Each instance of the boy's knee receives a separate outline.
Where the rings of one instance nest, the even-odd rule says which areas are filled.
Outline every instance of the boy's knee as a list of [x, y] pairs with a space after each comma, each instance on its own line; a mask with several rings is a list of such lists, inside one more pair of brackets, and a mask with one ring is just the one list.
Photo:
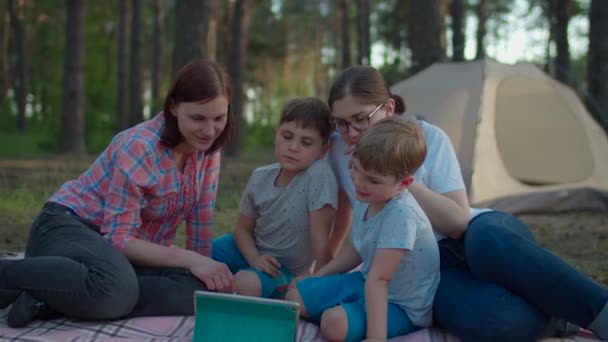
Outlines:
[[244, 295], [260, 297], [262, 294], [261, 282], [259, 278], [255, 272], [243, 270], [238, 272], [237, 272], [235, 276], [236, 292], [241, 295]]
[[307, 311], [297, 287], [296, 288], [295, 286], [287, 291], [285, 298], [286, 300], [296, 302], [299, 304], [299, 311], [301, 316], [306, 318], [310, 318]]
[[348, 319], [345, 311], [342, 306], [337, 306], [327, 310], [322, 314], [320, 327], [322, 335], [327, 339], [333, 341], [342, 341], [346, 339], [348, 332]]

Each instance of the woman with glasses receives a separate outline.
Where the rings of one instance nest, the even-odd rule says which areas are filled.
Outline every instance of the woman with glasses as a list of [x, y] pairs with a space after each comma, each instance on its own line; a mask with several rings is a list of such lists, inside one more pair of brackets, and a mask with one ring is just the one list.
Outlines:
[[[415, 180], [408, 188], [430, 219], [439, 245], [441, 260], [441, 279], [434, 303], [435, 319], [439, 324], [465, 341], [533, 341], [544, 336], [563, 334], [568, 321], [593, 331], [601, 338], [608, 339], [608, 290], [582, 274], [553, 254], [538, 245], [528, 227], [515, 217], [507, 213], [484, 209], [470, 208], [457, 157], [448, 137], [441, 129], [420, 120], [427, 142], [427, 158], [414, 176]], [[341, 187], [335, 226], [331, 238], [334, 253], [339, 249], [352, 221], [352, 203], [355, 199], [355, 190], [349, 175], [350, 152], [364, 131], [383, 118], [405, 112], [405, 103], [399, 95], [392, 94], [382, 75], [373, 67], [355, 66], [343, 71], [333, 83], [328, 99], [337, 133], [333, 135], [329, 157]]]

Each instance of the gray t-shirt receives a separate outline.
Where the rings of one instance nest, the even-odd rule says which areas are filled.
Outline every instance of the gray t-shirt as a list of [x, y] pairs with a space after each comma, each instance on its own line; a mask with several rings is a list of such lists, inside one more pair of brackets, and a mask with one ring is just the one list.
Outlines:
[[335, 208], [337, 207], [337, 180], [329, 164], [324, 160], [319, 160], [294, 177], [286, 187], [276, 187], [275, 182], [281, 169], [280, 164], [277, 163], [257, 168], [251, 176], [241, 199], [240, 211], [243, 215], [256, 219], [254, 235], [257, 248], [261, 253], [273, 256], [294, 275], [298, 275], [308, 270], [314, 259], [311, 246], [309, 232], [317, 227], [310, 227], [309, 213], [320, 209], [328, 204]]
[[440, 278], [440, 266], [438, 246], [432, 231], [431, 224], [421, 208], [410, 193], [407, 190], [390, 200], [381, 211], [369, 219], [365, 219], [369, 204], [357, 201], [353, 202], [353, 221], [351, 236], [355, 248], [363, 260], [362, 273], [366, 278], [371, 269], [377, 248], [404, 249], [410, 251], [402, 259], [388, 286], [388, 300], [404, 309], [408, 316], [415, 325], [421, 327], [430, 326], [432, 321], [432, 305]]

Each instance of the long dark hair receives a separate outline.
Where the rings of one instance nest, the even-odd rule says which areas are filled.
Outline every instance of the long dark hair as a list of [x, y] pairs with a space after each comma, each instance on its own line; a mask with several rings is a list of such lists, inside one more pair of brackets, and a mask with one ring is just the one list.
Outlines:
[[230, 103], [232, 92], [232, 86], [230, 77], [221, 65], [215, 62], [202, 59], [191, 61], [178, 71], [176, 78], [169, 91], [165, 99], [163, 109], [163, 113], [165, 120], [165, 128], [161, 135], [161, 143], [165, 146], [172, 148], [178, 145], [184, 139], [178, 128], [177, 118], [172, 114], [171, 110], [178, 104], [184, 102], [195, 102], [202, 103], [210, 101], [219, 96], [223, 96], [228, 100], [227, 119], [226, 126], [220, 135], [213, 143], [206, 152], [211, 153], [221, 148], [230, 142], [233, 122], [233, 115]]

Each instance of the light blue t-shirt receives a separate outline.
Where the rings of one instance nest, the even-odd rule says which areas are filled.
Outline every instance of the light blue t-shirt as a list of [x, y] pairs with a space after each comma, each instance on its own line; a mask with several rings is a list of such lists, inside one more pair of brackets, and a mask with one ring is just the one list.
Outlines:
[[[428, 188], [434, 192], [440, 194], [460, 190], [465, 190], [465, 187], [457, 157], [452, 144], [448, 136], [438, 127], [423, 121], [417, 120], [424, 132], [427, 149], [427, 154], [423, 163], [414, 175], [415, 180]], [[348, 164], [351, 156], [344, 153], [350, 147], [342, 138], [339, 133], [336, 132], [331, 135], [331, 147], [327, 155], [329, 161], [337, 177], [340, 188], [344, 190], [352, 204], [356, 199], [354, 186], [351, 179]], [[489, 211], [492, 209], [484, 209], [470, 208], [470, 221], [476, 216], [483, 212]], [[446, 237], [436, 232], [435, 234], [438, 241]]]
[[379, 248], [398, 249], [404, 249], [409, 251], [402, 259], [388, 286], [388, 301], [398, 305], [405, 311], [412, 322], [417, 326], [423, 327], [430, 326], [432, 319], [432, 305], [439, 282], [440, 276], [440, 266], [438, 246], [433, 235], [431, 224], [421, 208], [411, 194], [406, 190], [399, 195], [393, 198], [374, 216], [366, 219], [369, 204], [355, 201], [353, 205], [353, 222], [351, 233], [353, 245], [361, 257], [363, 262], [361, 271], [365, 279], [370, 272], [375, 255]]

